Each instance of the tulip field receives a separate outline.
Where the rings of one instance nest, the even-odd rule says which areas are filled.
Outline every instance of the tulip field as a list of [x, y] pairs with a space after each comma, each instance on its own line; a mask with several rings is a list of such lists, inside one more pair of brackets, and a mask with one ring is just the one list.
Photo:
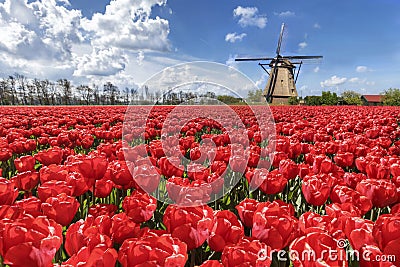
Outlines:
[[[400, 266], [400, 107], [336, 107], [270, 106], [274, 123], [267, 125], [259, 121], [247, 106], [230, 106], [230, 111], [236, 113], [240, 124], [218, 106], [186, 107], [174, 113], [175, 106], [154, 106], [144, 120], [145, 108], [141, 106], [97, 106], [91, 107], [0, 107], [0, 266], [38, 267], [59, 266], [169, 266], [256, 266], [342, 266], [381, 267]], [[195, 116], [182, 125], [178, 124], [185, 109]], [[214, 114], [213, 119], [202, 115], [206, 109]]]

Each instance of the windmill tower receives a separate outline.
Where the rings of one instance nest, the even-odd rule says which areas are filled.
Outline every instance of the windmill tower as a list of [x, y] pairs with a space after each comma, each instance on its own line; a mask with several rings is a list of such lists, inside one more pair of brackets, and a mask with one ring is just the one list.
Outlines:
[[[278, 41], [278, 45], [276, 51], [276, 56], [273, 58], [236, 58], [235, 61], [270, 61], [270, 63], [259, 63], [263, 70], [269, 74], [269, 78], [263, 93], [268, 103], [277, 104], [287, 104], [289, 97], [297, 97], [298, 95], [296, 88], [296, 83], [303, 60], [310, 59], [318, 59], [323, 57], [321, 56], [282, 56], [280, 52], [282, 41], [285, 26], [283, 23], [281, 29]], [[269, 66], [270, 70], [269, 72], [265, 66]], [[296, 65], [299, 65], [296, 72]], [[292, 62], [292, 60], [296, 60], [296, 62]]]

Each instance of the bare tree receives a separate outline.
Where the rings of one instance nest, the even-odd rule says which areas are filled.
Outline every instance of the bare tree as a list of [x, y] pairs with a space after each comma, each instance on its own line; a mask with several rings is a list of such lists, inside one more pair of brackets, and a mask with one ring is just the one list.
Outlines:
[[61, 93], [63, 101], [61, 102], [65, 105], [70, 105], [71, 103], [71, 99], [73, 98], [72, 93], [72, 88], [71, 83], [69, 80], [65, 79], [60, 79], [57, 81], [59, 86], [61, 89]]
[[36, 79], [34, 79], [33, 84], [34, 84], [37, 97], [38, 101], [39, 101], [40, 105], [48, 105], [50, 104], [48, 90], [48, 85], [49, 81], [47, 80], [43, 80], [43, 81]]
[[96, 105], [100, 105], [100, 101], [101, 99], [100, 100], [101, 96], [100, 98], [99, 86], [94, 84], [93, 83], [93, 88], [94, 104]]
[[131, 99], [133, 100], [137, 100], [138, 90], [136, 88], [132, 88], [130, 89]]
[[8, 83], [6, 79], [4, 79], [0, 81], [0, 97], [1, 105], [9, 105], [9, 98]]
[[93, 89], [86, 85], [81, 85], [76, 88], [76, 89], [80, 95], [82, 100], [83, 100], [86, 105], [89, 105], [90, 103], [93, 92]]
[[19, 103], [16, 88], [16, 81], [14, 77], [9, 75], [8, 82], [9, 91], [11, 95], [11, 104], [14, 105], [18, 105]]
[[28, 95], [29, 105], [35, 105], [35, 85], [32, 84], [28, 84], [27, 87], [28, 91]]
[[51, 105], [55, 105], [57, 104], [56, 100], [58, 99], [57, 96], [57, 88], [55, 83], [54, 82], [50, 82], [48, 89], [49, 99], [50, 99]]
[[25, 76], [17, 73], [14, 74], [14, 75], [17, 82], [17, 86], [21, 100], [21, 103], [24, 105], [28, 104], [27, 103], [27, 91], [26, 93], [27, 87], [27, 80]]
[[103, 87], [103, 92], [109, 101], [108, 103], [112, 105], [115, 105], [117, 101], [119, 96], [119, 92], [118, 87], [114, 85], [111, 82], [107, 82]]

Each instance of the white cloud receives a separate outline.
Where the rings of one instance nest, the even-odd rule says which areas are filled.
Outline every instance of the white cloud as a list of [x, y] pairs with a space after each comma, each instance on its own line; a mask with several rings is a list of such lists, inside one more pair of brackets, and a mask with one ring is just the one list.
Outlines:
[[313, 71], [314, 73], [318, 73], [320, 71], [320, 67], [318, 66], [314, 68]]
[[300, 50], [301, 49], [305, 49], [303, 48], [307, 47], [308, 44], [306, 42], [302, 42], [298, 44]]
[[85, 30], [90, 31], [92, 46], [103, 47], [115, 46], [119, 48], [133, 50], [140, 50], [145, 49], [157, 51], [166, 51], [170, 49], [168, 37], [169, 33], [169, 24], [168, 20], [162, 19], [160, 17], [150, 18], [151, 10], [152, 6], [157, 5], [161, 6], [166, 4], [166, 0], [113, 0], [106, 8], [105, 13], [95, 13], [90, 21], [88, 18], [83, 20], [82, 24]]
[[[84, 18], [80, 10], [71, 9], [69, 0], [2, 0], [0, 4], [0, 75], [5, 76], [18, 72], [28, 77], [47, 78], [53, 81], [62, 77], [81, 83], [90, 81], [106, 79], [121, 81], [129, 81], [128, 76], [140, 79], [147, 79], [154, 69], [146, 67], [146, 71], [141, 72], [142, 64], [151, 57], [144, 58], [144, 53], [170, 50], [169, 33], [169, 22], [159, 17], [150, 16], [153, 5], [165, 6], [166, 0], [113, 0], [107, 5], [104, 13], [95, 13], [92, 18]], [[130, 64], [129, 72], [124, 72]]]
[[320, 83], [321, 87], [330, 87], [337, 86], [343, 84], [347, 81], [347, 78], [343, 77], [338, 77], [335, 75], [330, 78]]
[[82, 15], [80, 10], [68, 10], [63, 6], [57, 5], [56, 0], [45, 0], [28, 3], [23, 0], [5, 0], [4, 3], [0, 3], [0, 27], [2, 34], [0, 41], [0, 52], [6, 53], [22, 59], [31, 60], [66, 61], [72, 59], [71, 48], [74, 43], [80, 43], [83, 39], [82, 30], [80, 26], [80, 22]]
[[317, 29], [321, 29], [321, 27], [319, 23], [315, 23], [313, 26], [313, 28]]
[[229, 66], [230, 67], [237, 68], [237, 61], [236, 63], [235, 58], [237, 58], [237, 55], [232, 55], [230, 54], [228, 59], [225, 64]]
[[368, 81], [366, 78], [362, 79], [361, 79], [357, 77], [354, 77], [349, 79], [349, 82], [354, 83], [370, 86], [376, 85], [374, 81]]
[[228, 42], [234, 43], [234, 42], [238, 41], [242, 41], [243, 38], [247, 36], [247, 34], [245, 33], [238, 34], [235, 32], [233, 33], [228, 33], [225, 37], [225, 41]]
[[357, 66], [356, 68], [356, 72], [361, 73], [363, 73], [369, 71], [369, 68], [365, 66]]
[[142, 65], [143, 63], [144, 57], [144, 53], [143, 51], [139, 51], [136, 60], [137, 58], [137, 61], [138, 65]]
[[353, 83], [357, 83], [361, 81], [360, 80], [358, 77], [352, 77], [354, 78], [351, 78], [350, 77], [349, 82]]
[[107, 76], [114, 75], [123, 70], [128, 62], [127, 56], [118, 48], [111, 47], [104, 49], [94, 49], [90, 55], [86, 55], [78, 59], [77, 69], [74, 73], [74, 76]]
[[238, 24], [243, 27], [252, 26], [256, 26], [259, 28], [264, 28], [266, 25], [267, 21], [267, 17], [264, 15], [259, 15], [258, 12], [258, 8], [256, 7], [246, 7], [238, 6], [238, 7], [234, 9], [233, 14], [235, 18], [239, 18]]
[[255, 83], [258, 89], [259, 88], [260, 88], [264, 90], [264, 88], [266, 85], [267, 80], [269, 76], [267, 73], [263, 73], [262, 75]]
[[295, 12], [289, 11], [286, 11], [282, 12], [278, 13], [280, 12], [274, 12], [274, 15], [276, 15], [280, 17], [290, 17], [295, 16]]

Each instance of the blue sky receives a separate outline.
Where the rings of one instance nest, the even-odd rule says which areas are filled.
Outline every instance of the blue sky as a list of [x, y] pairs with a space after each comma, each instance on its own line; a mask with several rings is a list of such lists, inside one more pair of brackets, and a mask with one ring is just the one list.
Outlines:
[[273, 57], [281, 24], [286, 24], [282, 50], [282, 55], [324, 55], [322, 60], [309, 62], [303, 65], [297, 85], [299, 95], [320, 94], [323, 89], [339, 92], [350, 89], [366, 94], [375, 94], [391, 87], [400, 87], [400, 2], [395, 0], [374, 1], [370, 0], [333, 1], [329, 0], [278, 1], [252, 0], [245, 1], [211, 0], [196, 1], [188, 0], [116, 0], [112, 1], [52, 0], [0, 0], [0, 32], [3, 37], [0, 41], [0, 74], [4, 77], [17, 72], [29, 77], [47, 78], [54, 80], [61, 78], [71, 79], [75, 85], [111, 81], [121, 87], [141, 84], [154, 74], [166, 67], [185, 62], [196, 61], [211, 61], [231, 65], [245, 74], [261, 88], [265, 86], [267, 77], [256, 62], [236, 63], [231, 60], [237, 56]]

